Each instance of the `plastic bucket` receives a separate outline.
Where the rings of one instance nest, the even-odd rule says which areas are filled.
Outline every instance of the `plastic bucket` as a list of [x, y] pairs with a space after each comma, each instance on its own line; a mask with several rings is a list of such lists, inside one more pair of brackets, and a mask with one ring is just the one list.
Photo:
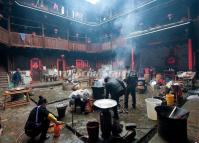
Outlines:
[[167, 105], [170, 106], [174, 105], [174, 95], [172, 94], [166, 94], [166, 97]]
[[157, 120], [157, 114], [155, 110], [155, 107], [161, 105], [162, 103], [162, 101], [158, 99], [152, 98], [148, 98], [146, 99], [145, 99], [147, 110], [147, 115], [149, 119], [153, 120]]
[[61, 133], [61, 129], [60, 126], [55, 124], [54, 127], [54, 137], [59, 137]]
[[93, 142], [92, 143], [98, 140], [99, 132], [99, 123], [95, 121], [91, 121], [93, 122], [88, 122], [87, 125], [87, 130], [89, 138], [89, 142]]
[[[170, 143], [187, 143], [187, 119], [189, 115], [189, 112], [184, 109], [180, 108], [177, 107], [171, 118], [169, 118], [169, 116], [173, 110], [174, 107], [168, 106], [157, 106], [155, 109], [157, 113], [158, 117], [158, 132], [159, 136], [160, 136], [165, 140]], [[179, 118], [180, 117], [182, 118]]]
[[93, 99], [99, 100], [97, 99], [103, 99], [104, 97], [104, 87], [103, 86], [101, 87], [97, 87], [93, 86], [92, 88], [93, 94]]
[[58, 112], [58, 116], [60, 120], [62, 118], [65, 117], [65, 113], [66, 111], [67, 105], [62, 104], [58, 104], [56, 107]]

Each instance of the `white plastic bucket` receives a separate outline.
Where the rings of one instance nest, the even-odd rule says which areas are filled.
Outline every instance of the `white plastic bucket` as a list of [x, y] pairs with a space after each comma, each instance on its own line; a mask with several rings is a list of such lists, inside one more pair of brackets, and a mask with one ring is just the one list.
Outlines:
[[149, 119], [153, 120], [157, 120], [157, 112], [155, 111], [155, 107], [161, 105], [162, 103], [162, 101], [158, 99], [152, 98], [148, 98], [146, 99], [145, 99], [147, 110], [147, 115]]

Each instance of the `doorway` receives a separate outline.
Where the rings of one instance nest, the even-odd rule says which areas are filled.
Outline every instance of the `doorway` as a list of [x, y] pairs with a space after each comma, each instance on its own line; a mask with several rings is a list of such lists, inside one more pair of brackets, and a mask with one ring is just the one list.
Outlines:
[[0, 54], [0, 72], [5, 72], [7, 69], [7, 58], [8, 58], [5, 54], [4, 52], [0, 52], [3, 54]]
[[57, 59], [57, 69], [59, 77], [63, 78], [63, 71], [65, 71], [65, 65], [66, 67], [65, 61], [62, 57], [61, 59]]
[[30, 69], [32, 77], [32, 80], [35, 81], [40, 81], [41, 79], [41, 66], [42, 68], [41, 60], [38, 58], [32, 58], [30, 61]]

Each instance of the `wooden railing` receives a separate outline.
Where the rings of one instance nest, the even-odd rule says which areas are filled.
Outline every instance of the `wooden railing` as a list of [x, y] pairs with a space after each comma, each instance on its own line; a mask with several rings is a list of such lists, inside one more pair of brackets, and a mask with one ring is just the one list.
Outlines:
[[87, 49], [88, 45], [85, 43], [71, 42], [70, 40], [69, 45], [69, 49], [72, 51], [80, 51], [85, 52], [89, 49]]
[[89, 50], [87, 51], [93, 53], [102, 52], [102, 49], [101, 44], [97, 43], [93, 44], [89, 44], [87, 49]]
[[110, 50], [111, 48], [111, 42], [105, 42], [107, 43], [103, 43], [102, 42], [101, 47], [103, 51], [106, 50]]
[[124, 38], [120, 37], [119, 38], [112, 40], [112, 46], [111, 44], [112, 49], [120, 48], [124, 48], [125, 45], [126, 47], [126, 40]]
[[61, 39], [57, 38], [44, 37], [45, 44], [44, 42], [44, 44], [45, 48], [54, 49], [65, 50], [69, 50], [68, 44], [68, 40]]
[[8, 44], [9, 40], [8, 31], [0, 27], [0, 42], [6, 44]]
[[42, 48], [43, 46], [43, 38], [44, 37], [35, 35], [29, 34], [25, 34], [21, 33], [21, 34], [15, 32], [11, 32], [10, 35], [11, 42], [11, 46], [22, 47], [27, 47]]
[[[36, 35], [19, 33], [14, 32], [10, 32], [10, 45], [14, 47], [24, 47], [39, 48], [54, 49], [70, 51], [76, 51], [93, 53], [106, 51], [114, 48], [121, 47], [121, 43], [122, 44], [124, 43], [120, 41], [122, 40], [113, 40], [113, 42], [97, 43], [90, 44], [86, 43], [82, 43], [70, 41], [63, 39], [58, 38], [46, 37]], [[0, 42], [2, 43], [9, 44], [9, 35], [7, 30], [0, 28]]]

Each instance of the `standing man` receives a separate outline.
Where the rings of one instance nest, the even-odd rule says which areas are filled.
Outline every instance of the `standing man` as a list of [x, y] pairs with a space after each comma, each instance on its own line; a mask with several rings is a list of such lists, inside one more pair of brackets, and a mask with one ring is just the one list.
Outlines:
[[119, 120], [118, 112], [117, 108], [119, 104], [119, 97], [123, 95], [125, 91], [124, 87], [121, 84], [119, 80], [120, 79], [110, 78], [111, 77], [106, 77], [104, 80], [105, 84], [106, 94], [106, 98], [108, 98], [110, 93], [111, 97], [111, 99], [115, 100], [117, 102], [117, 106], [116, 106], [113, 108], [114, 116], [113, 118], [117, 120], [118, 118]]
[[125, 96], [125, 104], [124, 102], [125, 106], [125, 112], [128, 112], [128, 99], [130, 93], [132, 97], [132, 108], [135, 109], [136, 109], [136, 87], [138, 78], [136, 74], [135, 73], [135, 72], [129, 70], [129, 67], [127, 67], [127, 71], [128, 69], [127, 73], [125, 81], [126, 81], [127, 86]]
[[21, 73], [19, 68], [17, 68], [17, 71], [13, 74], [12, 79], [12, 83], [13, 81], [14, 87], [15, 87], [19, 86], [22, 82], [22, 78]]

